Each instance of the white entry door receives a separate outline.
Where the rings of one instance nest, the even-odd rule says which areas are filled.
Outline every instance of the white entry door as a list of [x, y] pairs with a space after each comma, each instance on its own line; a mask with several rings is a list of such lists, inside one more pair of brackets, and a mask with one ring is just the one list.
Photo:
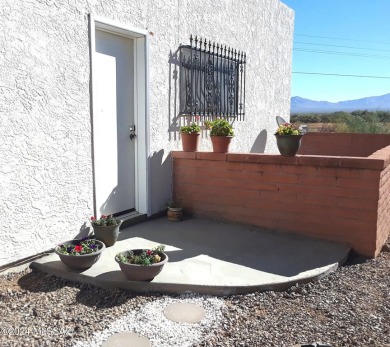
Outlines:
[[130, 139], [130, 127], [134, 127], [134, 86], [135, 82], [134, 71], [134, 44], [133, 39], [100, 30], [95, 30], [95, 46], [93, 70], [93, 101], [94, 105], [93, 122], [94, 148], [95, 192], [97, 214], [118, 214], [135, 208], [135, 139]]

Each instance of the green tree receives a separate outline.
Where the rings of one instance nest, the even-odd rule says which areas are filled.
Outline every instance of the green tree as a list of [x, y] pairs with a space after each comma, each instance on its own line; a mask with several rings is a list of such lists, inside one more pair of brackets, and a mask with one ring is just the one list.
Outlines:
[[336, 132], [359, 133], [374, 133], [378, 134], [383, 133], [389, 133], [389, 129], [384, 126], [384, 124], [379, 121], [379, 117], [374, 113], [365, 111], [354, 111], [348, 116], [344, 117], [340, 117], [337, 123]]

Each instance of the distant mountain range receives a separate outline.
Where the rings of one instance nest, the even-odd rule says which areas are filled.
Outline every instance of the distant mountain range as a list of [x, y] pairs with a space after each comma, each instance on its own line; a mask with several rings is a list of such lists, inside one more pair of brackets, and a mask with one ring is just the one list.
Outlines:
[[342, 101], [334, 103], [325, 101], [316, 101], [299, 97], [297, 96], [291, 98], [291, 113], [307, 113], [332, 112], [343, 111], [366, 110], [376, 111], [377, 110], [383, 110], [390, 111], [390, 93], [380, 96], [367, 97], [363, 98], [354, 100]]

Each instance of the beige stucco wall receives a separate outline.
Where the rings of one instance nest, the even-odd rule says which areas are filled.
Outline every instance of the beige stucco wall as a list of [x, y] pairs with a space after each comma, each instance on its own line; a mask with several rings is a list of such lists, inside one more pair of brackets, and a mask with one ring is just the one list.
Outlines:
[[[161, 210], [171, 192], [171, 163], [169, 154], [172, 149], [180, 149], [178, 132], [180, 121], [176, 114], [173, 73], [174, 65], [170, 64], [170, 54], [176, 51], [180, 43], [188, 43], [190, 34], [201, 36], [246, 52], [248, 57], [246, 71], [246, 120], [235, 124], [236, 134], [232, 147], [232, 151], [277, 151], [272, 134], [276, 129], [275, 116], [289, 117], [293, 12], [278, 0], [218, 1], [169, 0], [163, 1], [94, 0], [61, 2], [49, 0], [43, 1], [3, 0], [0, 9], [0, 94], [0, 218], [2, 229], [0, 236], [1, 247], [0, 266], [51, 248], [55, 244], [75, 237], [93, 211], [93, 191], [90, 101], [90, 60], [88, 26], [88, 15], [92, 14], [149, 31], [149, 45], [150, 169], [151, 175], [150, 194], [152, 201], [151, 214]], [[208, 138], [202, 140], [202, 149], [210, 149]]]

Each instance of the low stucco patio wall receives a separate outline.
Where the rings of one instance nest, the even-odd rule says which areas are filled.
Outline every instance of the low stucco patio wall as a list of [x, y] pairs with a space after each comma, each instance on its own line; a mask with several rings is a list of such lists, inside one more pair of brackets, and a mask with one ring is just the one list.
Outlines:
[[378, 255], [389, 234], [390, 226], [390, 145], [375, 152], [368, 157], [342, 157], [298, 155], [290, 158], [272, 154], [255, 154], [198, 152], [194, 153], [177, 151], [173, 152], [173, 186], [175, 198], [182, 200], [183, 207], [190, 213], [218, 219], [227, 220], [278, 230], [292, 232], [349, 244], [354, 250], [363, 255], [374, 257]]

